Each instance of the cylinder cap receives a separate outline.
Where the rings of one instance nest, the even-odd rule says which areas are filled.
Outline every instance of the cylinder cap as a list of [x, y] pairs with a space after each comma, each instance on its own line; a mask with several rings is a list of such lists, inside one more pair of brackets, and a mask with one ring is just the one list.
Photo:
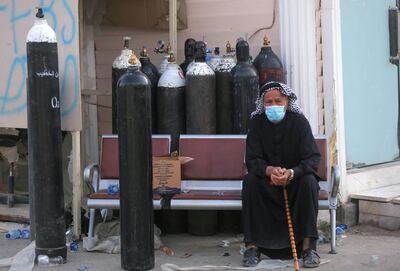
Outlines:
[[140, 54], [141, 57], [148, 57], [147, 47], [145, 45], [144, 47], [143, 45], [142, 50]]
[[129, 42], [131, 39], [131, 37], [126, 37], [128, 36], [124, 37], [123, 36], [124, 45], [124, 49], [128, 49], [129, 47]]
[[36, 16], [36, 18], [44, 18], [44, 16], [43, 9], [40, 7], [36, 7], [37, 11]]
[[193, 57], [194, 55], [194, 49], [196, 41], [192, 38], [188, 38], [187, 40], [186, 38], [185, 45], [185, 57]]
[[170, 63], [175, 63], [175, 59], [173, 51], [170, 51], [168, 59], [169, 64]]
[[171, 47], [170, 43], [168, 43], [166, 48], [164, 52], [165, 54], [169, 54], [170, 50], [171, 52]]
[[130, 57], [128, 62], [130, 63], [128, 64], [134, 65], [138, 65], [140, 63], [134, 52], [133, 51]]
[[267, 36], [266, 34], [263, 39], [263, 47], [270, 47], [270, 41]]
[[232, 52], [232, 50], [233, 52], [232, 47], [229, 41], [227, 41], [226, 48], [226, 53], [228, 54]]
[[243, 40], [239, 40], [236, 45], [236, 50], [237, 60], [240, 61], [248, 61], [249, 57], [249, 45], [247, 41]]
[[196, 60], [205, 60], [206, 54], [206, 46], [205, 42], [201, 41], [196, 41], [194, 53], [194, 56]]

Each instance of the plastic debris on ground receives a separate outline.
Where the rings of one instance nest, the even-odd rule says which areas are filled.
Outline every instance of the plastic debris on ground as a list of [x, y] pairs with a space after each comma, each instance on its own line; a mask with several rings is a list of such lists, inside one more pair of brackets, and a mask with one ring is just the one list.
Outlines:
[[325, 236], [323, 232], [319, 230], [318, 231], [318, 244], [325, 244], [330, 242], [330, 238]]
[[377, 267], [379, 264], [379, 256], [377, 255], [371, 255], [369, 261], [368, 265], [372, 267]]
[[10, 267], [9, 271], [30, 271], [32, 270], [34, 266], [35, 250], [35, 242], [33, 241], [26, 247], [20, 251], [14, 256], [9, 258], [1, 259], [0, 262], [0, 267]]
[[[167, 263], [161, 265], [161, 271], [191, 271], [224, 270], [271, 270], [284, 268], [289, 267], [293, 267], [293, 260], [281, 260], [263, 259], [257, 266], [253, 267], [244, 267], [222, 266], [208, 265], [202, 266], [184, 267], [180, 267], [174, 264]], [[320, 265], [325, 264], [331, 261], [326, 259], [321, 259]], [[300, 265], [302, 265], [302, 261], [303, 260], [299, 259]]]
[[[116, 254], [120, 253], [120, 221], [111, 221], [107, 222], [100, 223], [96, 225], [93, 238], [87, 237], [83, 237], [83, 248], [89, 251], [103, 252], [112, 254]], [[169, 256], [173, 256], [175, 251], [168, 247], [163, 244], [160, 237], [162, 231], [154, 224], [154, 248], [162, 251]]]
[[337, 245], [340, 246], [342, 245], [344, 238], [348, 237], [345, 234], [348, 228], [349, 227], [345, 224], [339, 224], [336, 228], [336, 235]]
[[230, 241], [228, 240], [222, 240], [219, 245], [221, 247], [229, 247], [230, 245]]
[[64, 263], [64, 261], [63, 257], [59, 256], [55, 257], [50, 257], [47, 255], [38, 255], [38, 260], [37, 258], [38, 266], [41, 267], [52, 267], [60, 265]]
[[79, 271], [85, 271], [89, 269], [89, 266], [85, 265], [82, 265], [78, 268], [76, 269]]
[[188, 258], [192, 256], [192, 253], [187, 253], [189, 252], [185, 253], [181, 256], [178, 258]]
[[77, 242], [71, 242], [69, 246], [70, 247], [70, 251], [73, 252], [77, 252], [79, 249], [79, 243]]
[[21, 229], [23, 230], [17, 229], [15, 230], [11, 230], [5, 233], [5, 238], [11, 240], [20, 239], [29, 239], [30, 237], [30, 231], [26, 229]]

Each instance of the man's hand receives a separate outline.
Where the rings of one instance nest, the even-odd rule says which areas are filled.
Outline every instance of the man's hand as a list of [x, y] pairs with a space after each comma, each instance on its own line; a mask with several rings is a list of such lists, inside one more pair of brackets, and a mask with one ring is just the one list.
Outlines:
[[290, 170], [284, 168], [278, 167], [274, 167], [268, 166], [266, 172], [267, 176], [270, 176], [271, 182], [272, 185], [281, 186], [285, 186], [288, 182], [288, 180], [291, 174]]

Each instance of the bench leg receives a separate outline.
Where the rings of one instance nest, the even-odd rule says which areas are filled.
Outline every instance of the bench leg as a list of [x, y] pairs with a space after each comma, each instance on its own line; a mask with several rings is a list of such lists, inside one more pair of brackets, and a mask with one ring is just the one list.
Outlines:
[[330, 221], [331, 239], [331, 249], [329, 253], [332, 254], [337, 254], [336, 247], [336, 209], [333, 209], [333, 208], [329, 210], [330, 214]]
[[95, 214], [95, 209], [91, 208], [89, 211], [89, 225], [88, 236], [89, 238], [93, 238], [94, 236], [94, 230]]

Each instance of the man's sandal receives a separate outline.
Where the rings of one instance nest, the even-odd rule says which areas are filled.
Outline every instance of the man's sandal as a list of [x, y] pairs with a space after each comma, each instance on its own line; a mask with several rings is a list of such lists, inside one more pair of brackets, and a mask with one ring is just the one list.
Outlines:
[[243, 266], [246, 267], [253, 267], [257, 265], [260, 261], [260, 253], [257, 248], [253, 247], [246, 249], [246, 251], [244, 253], [243, 262]]
[[314, 250], [310, 248], [303, 251], [303, 267], [308, 268], [315, 268], [319, 266], [320, 262], [320, 257], [315, 250]]

